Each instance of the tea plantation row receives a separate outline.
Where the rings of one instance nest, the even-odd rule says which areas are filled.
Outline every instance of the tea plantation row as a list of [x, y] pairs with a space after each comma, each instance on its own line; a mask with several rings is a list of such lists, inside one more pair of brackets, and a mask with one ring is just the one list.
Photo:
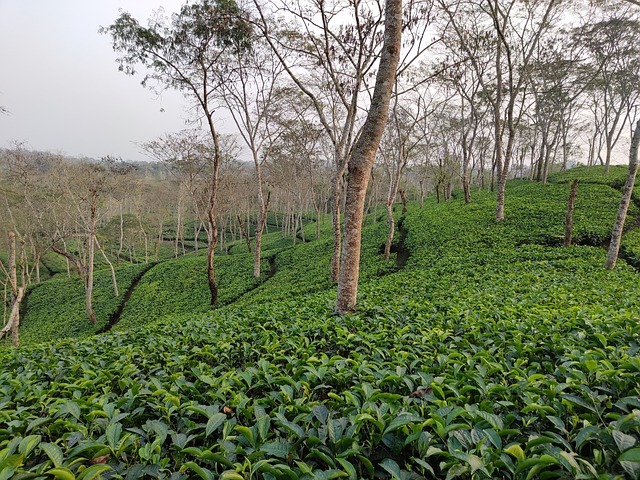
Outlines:
[[[637, 478], [640, 471], [640, 345], [638, 273], [623, 261], [614, 271], [603, 270], [605, 251], [597, 246], [607, 240], [620, 194], [604, 182], [581, 184], [574, 218], [577, 246], [560, 248], [568, 189], [566, 184], [538, 185], [515, 181], [508, 186], [507, 222], [497, 226], [493, 220], [494, 199], [487, 193], [466, 206], [460, 201], [414, 207], [402, 221], [411, 257], [401, 271], [378, 256], [384, 237], [384, 223], [366, 229], [358, 314], [345, 316], [331, 314], [336, 293], [326, 278], [331, 243], [323, 240], [268, 254], [274, 255], [275, 273], [247, 290], [233, 288], [233, 274], [227, 278], [233, 302], [208, 314], [178, 288], [187, 279], [176, 280], [158, 265], [144, 275], [132, 297], [117, 331], [83, 340], [71, 339], [0, 353], [0, 478], [201, 478], [205, 479], [446, 478]], [[154, 311], [156, 292], [161, 306], [174, 290], [176, 301]], [[244, 267], [230, 259], [229, 270], [239, 276]]]

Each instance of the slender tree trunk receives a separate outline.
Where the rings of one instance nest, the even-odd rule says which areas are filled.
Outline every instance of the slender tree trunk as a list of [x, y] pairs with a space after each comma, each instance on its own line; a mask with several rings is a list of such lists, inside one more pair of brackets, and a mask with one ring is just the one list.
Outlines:
[[387, 238], [385, 244], [384, 255], [384, 259], [387, 260], [390, 258], [391, 248], [392, 243], [395, 232], [395, 223], [393, 215], [393, 203], [389, 203], [388, 200], [385, 205], [387, 214], [387, 219], [388, 231]]
[[301, 234], [301, 238], [302, 242], [306, 242], [306, 240], [304, 230], [304, 225], [302, 213], [301, 211], [298, 215], [299, 221], [299, 226]]
[[638, 120], [631, 142], [629, 157], [629, 167], [627, 176], [623, 190], [623, 195], [619, 207], [613, 229], [611, 240], [605, 265], [605, 269], [614, 269], [617, 259], [626, 216], [633, 191], [638, 168], [638, 148], [640, 141], [640, 122]]
[[120, 214], [119, 233], [119, 237], [118, 250], [116, 256], [116, 264], [119, 265], [120, 263], [120, 258], [123, 250], [124, 232], [124, 227], [123, 208], [121, 203], [119, 208]]
[[36, 283], [40, 283], [41, 281], [40, 268], [40, 264], [41, 258], [38, 254], [35, 259], [34, 261], [35, 263]]
[[336, 309], [338, 313], [354, 312], [356, 305], [359, 271], [362, 220], [367, 187], [375, 155], [387, 121], [391, 95], [395, 80], [395, 74], [400, 55], [402, 28], [402, 0], [387, 0], [385, 11], [385, 37], [370, 108], [359, 138], [354, 147], [348, 166], [348, 182], [345, 205], [345, 234], [340, 267]]
[[211, 167], [212, 167], [211, 188], [208, 207], [207, 216], [209, 223], [209, 229], [208, 236], [209, 242], [207, 256], [207, 276], [210, 293], [210, 304], [213, 306], [217, 304], [218, 296], [218, 290], [215, 278], [214, 259], [215, 250], [218, 240], [218, 234], [217, 225], [214, 212], [218, 187], [219, 169], [221, 161], [221, 153], [217, 135], [211, 116], [207, 116], [214, 145], [214, 156]]
[[252, 252], [250, 236], [240, 215], [238, 213], [237, 218], [237, 220], [240, 227], [242, 233], [246, 241], [246, 242], [249, 254], [250, 253]]
[[399, 193], [401, 199], [402, 207], [402, 216], [406, 215], [407, 213], [407, 200], [405, 190], [401, 189], [400, 188]]
[[159, 249], [160, 245], [163, 240], [163, 223], [164, 222], [160, 221], [157, 240], [155, 246], [154, 257], [154, 261], [157, 262], [159, 257]]
[[116, 276], [114, 267], [112, 263], [108, 258], [105, 252], [101, 246], [96, 236], [95, 241], [96, 245], [103, 257], [105, 261], [106, 261], [110, 268], [114, 293], [114, 297], [118, 297], [119, 295]]
[[9, 251], [8, 266], [9, 280], [11, 292], [11, 297], [12, 309], [9, 317], [9, 321], [6, 328], [12, 332], [12, 342], [15, 347], [19, 347], [19, 306], [22, 299], [22, 294], [24, 288], [18, 288], [17, 273], [16, 237], [13, 231], [8, 231], [9, 245]]
[[607, 132], [606, 139], [606, 152], [604, 168], [604, 174], [608, 174], [609, 173], [611, 158], [612, 148], [613, 150], [612, 141], [612, 135], [608, 133]]
[[[253, 273], [255, 278], [259, 278], [261, 270], [261, 246], [262, 234], [266, 223], [270, 200], [270, 192], [268, 192], [266, 201], [263, 196], [261, 187], [260, 185], [259, 192], [259, 212], [255, 234], [254, 267]], [[258, 181], [261, 185], [261, 176], [259, 175]]]
[[338, 281], [340, 269], [340, 257], [342, 236], [341, 231], [341, 211], [340, 207], [341, 203], [341, 176], [336, 175], [331, 181], [331, 193], [332, 203], [331, 207], [333, 232], [333, 249], [331, 259], [331, 280], [334, 282]]
[[178, 200], [177, 213], [177, 221], [175, 233], [174, 246], [174, 257], [178, 259], [179, 239], [180, 226], [182, 221], [181, 214], [181, 200], [179, 196]]
[[92, 193], [90, 229], [88, 237], [88, 249], [87, 270], [85, 282], [86, 290], [86, 308], [91, 324], [95, 325], [97, 321], [92, 304], [92, 296], [94, 276], [95, 239], [96, 226], [97, 200], [97, 193], [94, 189]]
[[571, 185], [570, 193], [566, 215], [565, 220], [565, 229], [564, 246], [566, 247], [571, 246], [572, 242], [573, 222], [573, 215], [578, 188], [578, 179], [574, 179]]

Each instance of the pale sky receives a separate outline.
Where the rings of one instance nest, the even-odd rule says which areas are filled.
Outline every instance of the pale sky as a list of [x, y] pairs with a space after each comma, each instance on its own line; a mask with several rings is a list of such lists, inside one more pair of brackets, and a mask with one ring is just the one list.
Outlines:
[[148, 160], [135, 143], [147, 141], [168, 132], [174, 132], [185, 128], [187, 102], [178, 92], [168, 91], [159, 96], [139, 85], [143, 77], [125, 75], [119, 71], [109, 37], [98, 33], [99, 27], [111, 24], [119, 16], [119, 8], [128, 11], [144, 25], [152, 12], [162, 6], [168, 14], [178, 10], [185, 0], [0, 0], [0, 105], [9, 110], [9, 115], [0, 115], [0, 148], [10, 147], [13, 141], [24, 142], [27, 148], [63, 153], [72, 156], [87, 156], [97, 158], [107, 155], [120, 156], [126, 160]]

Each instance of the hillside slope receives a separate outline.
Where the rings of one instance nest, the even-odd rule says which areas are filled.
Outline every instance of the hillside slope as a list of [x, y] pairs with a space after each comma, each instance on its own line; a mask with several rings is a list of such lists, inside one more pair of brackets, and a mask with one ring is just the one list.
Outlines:
[[[384, 237], [384, 223], [367, 228], [358, 314], [338, 317], [331, 312], [336, 292], [323, 275], [331, 245], [321, 240], [274, 252], [275, 273], [227, 305], [209, 313], [181, 310], [156, 322], [132, 313], [129, 328], [82, 340], [72, 339], [0, 353], [0, 442], [0, 475], [7, 479], [19, 472], [89, 478], [100, 473], [106, 478], [474, 478], [633, 478], [640, 468], [640, 364], [639, 289], [638, 272], [623, 261], [614, 271], [604, 271], [605, 243], [615, 216], [619, 193], [608, 184], [580, 185], [575, 216], [576, 247], [560, 247], [568, 189], [565, 183], [541, 185], [515, 181], [508, 186], [505, 224], [493, 222], [494, 198], [488, 194], [476, 195], [469, 206], [460, 201], [412, 207], [401, 223], [410, 257], [402, 269], [378, 256]], [[142, 295], [129, 306], [141, 312], [154, 295]], [[630, 216], [630, 230], [637, 215], [637, 207]]]

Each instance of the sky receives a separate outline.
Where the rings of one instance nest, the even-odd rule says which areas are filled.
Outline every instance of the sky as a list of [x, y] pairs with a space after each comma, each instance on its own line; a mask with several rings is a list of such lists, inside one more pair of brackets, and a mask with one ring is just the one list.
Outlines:
[[8, 115], [0, 115], [0, 148], [10, 148], [14, 142], [23, 142], [27, 149], [48, 151], [79, 157], [99, 158], [107, 155], [118, 156], [126, 160], [143, 161], [148, 159], [136, 144], [153, 139], [167, 132], [176, 132], [186, 127], [188, 103], [179, 92], [167, 91], [159, 96], [140, 85], [142, 76], [128, 76], [119, 71], [109, 37], [98, 33], [99, 26], [108, 26], [118, 17], [120, 9], [128, 11], [144, 25], [154, 10], [162, 6], [168, 14], [178, 10], [185, 0], [0, 0], [0, 105], [10, 111]]

